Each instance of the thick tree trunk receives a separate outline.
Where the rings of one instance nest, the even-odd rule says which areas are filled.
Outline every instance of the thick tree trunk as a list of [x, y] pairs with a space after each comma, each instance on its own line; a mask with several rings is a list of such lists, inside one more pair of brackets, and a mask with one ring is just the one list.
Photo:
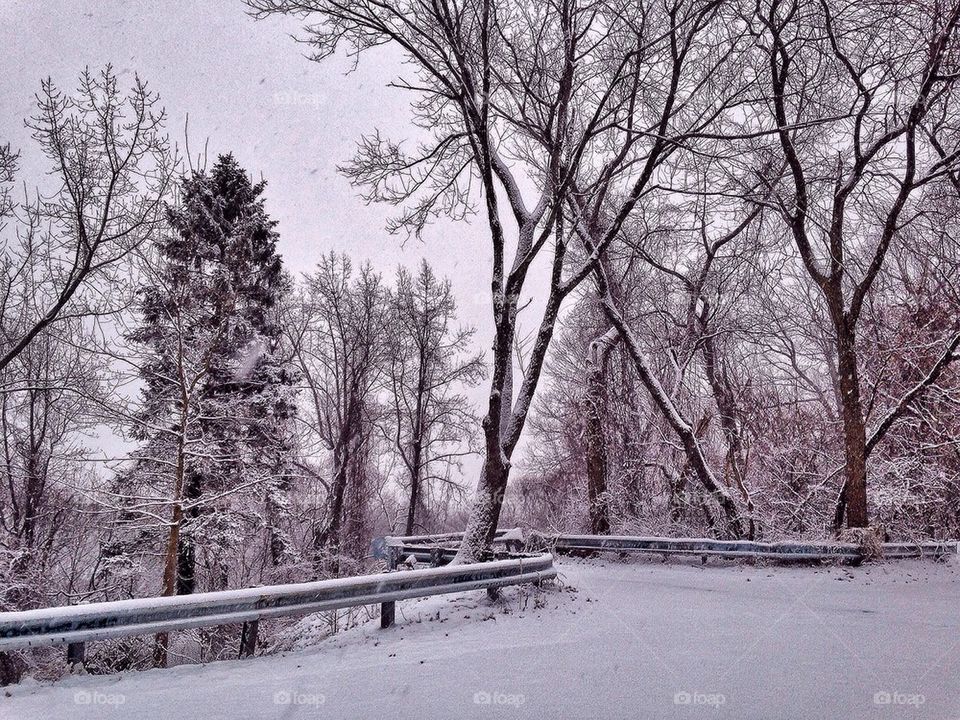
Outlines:
[[370, 438], [365, 432], [357, 440], [348, 471], [348, 476], [343, 511], [344, 522], [341, 543], [341, 555], [354, 559], [362, 557], [365, 552], [367, 544], [369, 514], [368, 510], [370, 459]]
[[319, 564], [323, 562], [325, 552], [339, 555], [341, 528], [345, 493], [348, 477], [348, 464], [350, 455], [344, 452], [336, 454], [334, 474], [327, 503], [327, 516], [324, 525], [314, 533], [313, 541], [315, 562]]
[[847, 527], [854, 528], [866, 527], [869, 521], [867, 505], [867, 455], [866, 432], [861, 399], [858, 364], [856, 353], [854, 331], [844, 323], [837, 323], [837, 352], [841, 407], [843, 423], [845, 461], [843, 489], [838, 504], [837, 518], [841, 523], [845, 510]]
[[459, 550], [454, 563], [468, 563], [481, 561], [487, 549], [494, 538], [498, 524], [510, 466], [500, 462], [500, 454], [493, 455], [488, 454], [484, 462], [474, 501], [473, 509]]
[[484, 460], [471, 514], [461, 545], [452, 563], [468, 563], [482, 560], [495, 535], [506, 490], [510, 466], [509, 460], [504, 450], [503, 441], [509, 427], [513, 410], [513, 383], [512, 348], [516, 319], [516, 299], [505, 299], [505, 306], [498, 315], [497, 329], [494, 347], [494, 366], [487, 412], [483, 419], [484, 447]]
[[33, 549], [36, 543], [37, 524], [40, 517], [44, 491], [46, 470], [44, 466], [42, 452], [44, 437], [43, 429], [47, 421], [46, 416], [49, 400], [39, 396], [42, 391], [32, 390], [29, 393], [29, 436], [27, 450], [26, 475], [24, 493], [24, 510], [22, 536], [27, 547]]
[[[470, 520], [454, 563], [473, 562], [483, 557], [496, 533], [510, 470], [510, 459], [519, 439], [537, 387], [563, 297], [559, 290], [564, 266], [564, 251], [555, 251], [550, 293], [515, 400], [513, 386], [513, 353], [517, 319], [519, 292], [529, 266], [524, 252], [519, 251], [509, 277], [505, 283], [500, 262], [495, 260], [492, 284], [496, 333], [493, 345], [493, 370], [487, 410], [483, 420], [484, 446], [484, 463]], [[519, 248], [531, 248], [538, 219], [533, 219], [520, 227]], [[502, 250], [502, 231], [494, 208], [490, 215], [495, 242]], [[488, 204], [495, 203], [495, 194], [487, 193]]]
[[590, 343], [586, 365], [586, 391], [583, 406], [586, 444], [585, 457], [591, 533], [597, 535], [610, 533], [610, 512], [607, 482], [608, 468], [607, 447], [604, 423], [607, 407], [606, 374], [609, 354], [619, 341], [619, 334], [615, 328], [611, 328]]
[[352, 388], [334, 451], [334, 472], [328, 495], [326, 524], [315, 531], [313, 538], [314, 554], [314, 561], [318, 569], [326, 562], [327, 570], [335, 574], [339, 573], [339, 556], [342, 550], [343, 539], [342, 532], [346, 494], [350, 478], [351, 467], [361, 450], [360, 444], [363, 439], [363, 399], [358, 396], [356, 390]]

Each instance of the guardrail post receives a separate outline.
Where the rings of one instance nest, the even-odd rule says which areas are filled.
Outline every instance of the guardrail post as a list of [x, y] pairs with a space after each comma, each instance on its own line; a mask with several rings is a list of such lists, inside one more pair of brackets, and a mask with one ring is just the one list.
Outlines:
[[239, 658], [249, 657], [254, 655], [258, 636], [259, 620], [245, 621], [242, 626], [239, 653]]
[[85, 658], [85, 643], [80, 642], [78, 643], [70, 643], [67, 647], [67, 664], [71, 669], [76, 665], [83, 666]]
[[395, 601], [381, 603], [381, 607], [380, 624], [382, 630], [390, 627], [395, 623]]
[[[380, 625], [382, 630], [391, 627], [395, 621], [395, 601], [381, 603]], [[396, 570], [399, 560], [400, 548], [390, 545], [387, 549], [387, 563], [389, 571]]]

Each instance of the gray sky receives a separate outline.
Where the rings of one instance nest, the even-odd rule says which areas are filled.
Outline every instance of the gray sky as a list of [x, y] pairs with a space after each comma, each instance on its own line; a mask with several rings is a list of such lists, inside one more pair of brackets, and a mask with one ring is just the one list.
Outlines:
[[281, 248], [289, 268], [296, 273], [311, 269], [319, 254], [333, 249], [347, 252], [357, 261], [369, 259], [378, 269], [391, 273], [398, 263], [414, 266], [425, 253], [439, 274], [450, 277], [459, 300], [461, 320], [482, 326], [478, 343], [489, 346], [488, 256], [484, 225], [443, 222], [430, 229], [422, 242], [389, 235], [382, 228], [392, 208], [366, 205], [335, 168], [350, 157], [359, 135], [377, 128], [395, 139], [411, 136], [406, 92], [385, 88], [385, 83], [402, 69], [397, 56], [381, 50], [364, 58], [356, 72], [346, 74], [353, 65], [344, 58], [332, 58], [320, 64], [305, 59], [307, 48], [290, 39], [299, 24], [279, 19], [256, 22], [246, 14], [242, 0], [43, 0], [0, 0], [0, 46], [3, 50], [5, 72], [0, 75], [0, 141], [22, 150], [20, 178], [30, 186], [40, 184], [47, 166], [22, 123], [32, 112], [41, 77], [51, 76], [63, 89], [73, 89], [79, 71], [112, 63], [123, 81], [138, 73], [160, 97], [169, 117], [168, 131], [183, 150], [185, 120], [189, 113], [190, 150], [195, 157], [209, 139], [209, 157], [231, 150], [248, 171], [267, 180], [267, 209], [279, 222]]

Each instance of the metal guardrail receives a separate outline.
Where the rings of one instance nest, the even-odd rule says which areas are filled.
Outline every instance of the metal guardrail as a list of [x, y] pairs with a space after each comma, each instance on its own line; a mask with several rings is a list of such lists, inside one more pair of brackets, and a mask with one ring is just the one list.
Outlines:
[[[595, 551], [610, 551], [661, 554], [699, 555], [704, 559], [709, 556], [733, 558], [751, 557], [776, 559], [786, 561], [844, 560], [854, 562], [863, 561], [863, 553], [860, 546], [851, 543], [781, 542], [766, 543], [751, 541], [703, 539], [680, 539], [656, 537], [602, 536], [532, 533], [528, 542], [528, 547], [554, 550], [558, 552]], [[937, 558], [960, 552], [957, 541], [945, 542], [899, 543], [883, 543], [883, 557], [893, 559], [932, 557]]]
[[74, 647], [81, 643], [118, 637], [149, 634], [196, 627], [257, 621], [263, 619], [380, 603], [386, 613], [380, 617], [383, 627], [393, 623], [394, 602], [404, 599], [543, 581], [556, 576], [552, 554], [544, 554], [489, 562], [324, 580], [313, 582], [179, 596], [135, 599], [84, 605], [0, 613], [0, 650], [62, 644]]
[[[835, 559], [858, 562], [864, 558], [860, 547], [852, 543], [782, 542], [772, 543], [703, 539], [533, 533], [524, 544], [540, 553], [526, 556], [500, 551], [494, 561], [441, 567], [452, 559], [463, 533], [383, 538], [374, 543], [374, 555], [386, 559], [392, 571], [400, 558], [412, 555], [419, 561], [429, 561], [435, 567], [304, 583], [168, 597], [148, 598], [14, 612], [0, 613], [0, 651], [49, 645], [68, 644], [68, 659], [83, 662], [83, 643], [125, 636], [143, 635], [204, 626], [244, 623], [240, 654], [251, 654], [255, 644], [258, 620], [381, 603], [381, 627], [393, 625], [397, 600], [538, 582], [557, 577], [550, 552], [605, 551], [692, 555], [730, 557], [757, 557], [799, 561]], [[960, 552], [960, 544], [953, 542], [883, 543], [883, 556], [889, 558], [942, 557]], [[523, 546], [523, 533], [515, 529], [499, 531], [494, 544], [504, 545], [510, 552]]]
[[[387, 536], [383, 538], [386, 545], [410, 544], [409, 545], [431, 544], [447, 542], [459, 542], [464, 536], [464, 532], [453, 532], [440, 534], [407, 536]], [[512, 528], [508, 529], [498, 529], [494, 536], [494, 544], [502, 543], [507, 544], [514, 542], [523, 543], [523, 533], [521, 528]]]
[[[372, 553], [375, 558], [386, 560], [390, 569], [394, 569], [402, 560], [411, 556], [419, 562], [426, 562], [436, 567], [447, 564], [452, 561], [457, 552], [459, 543], [463, 537], [463, 533], [446, 533], [444, 534], [409, 536], [389, 536], [375, 539], [372, 544]], [[492, 559], [509, 559], [512, 555], [522, 552], [525, 543], [522, 530], [518, 528], [497, 530], [493, 542], [494, 549], [492, 555]], [[504, 549], [497, 551], [498, 546]]]

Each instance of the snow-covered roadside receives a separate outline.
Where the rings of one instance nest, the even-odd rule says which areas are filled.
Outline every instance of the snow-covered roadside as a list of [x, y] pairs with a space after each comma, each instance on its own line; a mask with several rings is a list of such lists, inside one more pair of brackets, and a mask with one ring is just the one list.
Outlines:
[[279, 656], [106, 677], [74, 677], [51, 685], [21, 684], [0, 698], [0, 718], [14, 720], [120, 718], [132, 720], [275, 718], [407, 718], [449, 720], [464, 718], [941, 718], [960, 717], [960, 567], [956, 563], [900, 562], [856, 568], [764, 567], [563, 560], [560, 566], [566, 588], [547, 591], [538, 597], [514, 588], [500, 604], [491, 604], [482, 592], [399, 603], [397, 627], [382, 631], [372, 622], [303, 650]]

